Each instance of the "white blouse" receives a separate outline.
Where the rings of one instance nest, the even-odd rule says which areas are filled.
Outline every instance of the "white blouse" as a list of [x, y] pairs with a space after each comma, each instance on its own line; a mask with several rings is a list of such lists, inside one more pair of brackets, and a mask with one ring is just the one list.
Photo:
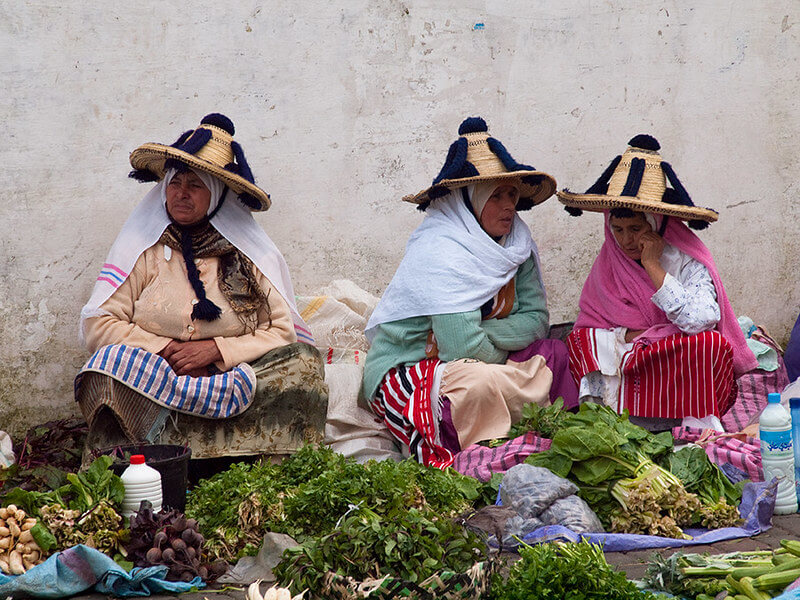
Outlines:
[[[667, 274], [662, 285], [651, 298], [652, 302], [666, 313], [667, 318], [684, 333], [691, 335], [714, 329], [720, 319], [720, 310], [716, 297], [716, 291], [708, 269], [701, 263], [671, 245], [666, 244], [660, 262]], [[582, 401], [600, 401], [616, 410], [620, 380], [620, 363], [623, 355], [632, 348], [633, 344], [625, 342], [626, 327], [619, 327], [611, 330], [596, 329], [596, 356], [602, 369], [587, 374], [581, 379], [579, 394]]]

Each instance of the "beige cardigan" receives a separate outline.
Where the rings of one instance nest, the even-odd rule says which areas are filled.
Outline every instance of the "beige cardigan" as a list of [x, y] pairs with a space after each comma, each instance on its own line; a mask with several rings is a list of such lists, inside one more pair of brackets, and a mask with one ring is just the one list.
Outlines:
[[218, 257], [200, 258], [195, 260], [208, 299], [223, 310], [220, 318], [213, 321], [192, 320], [190, 315], [197, 300], [188, 278], [182, 255], [160, 243], [156, 243], [141, 254], [128, 278], [100, 308], [108, 314], [86, 320], [86, 344], [91, 352], [107, 344], [124, 344], [141, 348], [157, 354], [173, 339], [181, 341], [214, 339], [224, 360], [216, 366], [222, 370], [229, 370], [241, 362], [253, 361], [273, 349], [296, 341], [296, 336], [288, 304], [265, 276], [258, 271], [258, 280], [268, 299], [271, 312], [271, 326], [266, 311], [260, 310], [258, 316], [259, 324], [254, 333], [246, 331], [219, 288], [218, 281]]

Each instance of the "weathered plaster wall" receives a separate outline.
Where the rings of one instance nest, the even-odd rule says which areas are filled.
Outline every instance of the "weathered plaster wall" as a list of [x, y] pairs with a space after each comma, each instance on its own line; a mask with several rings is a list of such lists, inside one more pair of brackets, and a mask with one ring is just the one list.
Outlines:
[[[792, 0], [686, 3], [667, 0], [560, 2], [449, 0], [351, 0], [341, 3], [288, 1], [87, 3], [8, 0], [0, 3], [0, 109], [4, 133], [0, 153], [0, 245], [0, 429], [15, 431], [33, 423], [74, 413], [70, 382], [87, 355], [76, 343], [76, 319], [109, 245], [146, 187], [126, 179], [129, 151], [145, 141], [170, 142], [210, 111], [231, 115], [258, 181], [273, 195], [273, 209], [257, 218], [286, 254], [298, 293], [311, 293], [334, 278], [347, 278], [378, 294], [392, 276], [407, 238], [422, 216], [399, 197], [420, 190], [436, 175], [463, 116], [480, 114], [517, 159], [552, 173], [562, 186], [585, 190], [635, 133], [652, 133], [697, 203], [719, 209], [722, 219], [701, 235], [714, 252], [735, 308], [785, 338], [798, 309], [800, 286], [795, 277], [798, 170], [800, 13]], [[553, 322], [574, 319], [580, 287], [601, 240], [599, 216], [571, 219], [554, 199], [524, 215], [540, 245]]]

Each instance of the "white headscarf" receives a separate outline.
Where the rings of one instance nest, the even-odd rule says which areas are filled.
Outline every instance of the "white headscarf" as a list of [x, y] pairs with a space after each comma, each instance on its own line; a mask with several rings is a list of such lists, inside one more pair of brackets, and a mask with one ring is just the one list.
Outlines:
[[[82, 344], [84, 340], [85, 319], [106, 314], [100, 307], [127, 278], [142, 252], [157, 242], [170, 222], [166, 207], [166, 187], [176, 172], [170, 168], [162, 180], [151, 189], [131, 213], [112, 246], [98, 277], [89, 300], [81, 311], [79, 335]], [[229, 190], [226, 199], [212, 220], [212, 224], [228, 241], [249, 258], [268, 279], [286, 301], [290, 308], [298, 340], [313, 345], [313, 336], [297, 310], [293, 288], [287, 265], [284, 258], [273, 242], [256, 222], [251, 213], [238, 199], [237, 195]], [[211, 213], [217, 206], [226, 187], [222, 181], [200, 170], [192, 170], [199, 176], [211, 193], [211, 200], [207, 214]]]
[[[527, 225], [517, 214], [503, 246], [498, 244], [484, 231], [463, 200], [461, 189], [455, 189], [447, 196], [435, 200], [426, 211], [426, 217], [409, 239], [403, 259], [367, 324], [366, 335], [371, 341], [380, 324], [418, 316], [465, 312], [477, 309], [493, 297], [517, 272], [520, 265], [533, 255], [537, 263], [537, 275], [541, 284], [537, 249]], [[466, 187], [471, 199], [474, 195], [476, 185]]]

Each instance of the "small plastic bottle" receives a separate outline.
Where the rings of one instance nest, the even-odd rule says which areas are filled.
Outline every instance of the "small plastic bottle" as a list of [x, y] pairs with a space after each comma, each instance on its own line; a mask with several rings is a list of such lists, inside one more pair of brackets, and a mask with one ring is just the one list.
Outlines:
[[147, 500], [151, 502], [153, 511], [157, 512], [161, 510], [162, 500], [162, 485], [160, 472], [146, 464], [144, 455], [139, 454], [131, 456], [129, 465], [120, 476], [125, 488], [125, 494], [122, 507], [122, 515], [128, 519], [138, 511], [142, 500]]
[[800, 398], [794, 397], [789, 399], [790, 405], [790, 410], [792, 425], [792, 437], [794, 456], [794, 464], [795, 484], [799, 507], [800, 505]]
[[763, 472], [765, 481], [769, 481], [774, 477], [778, 477], [778, 485], [774, 513], [779, 514], [788, 514], [798, 512], [798, 499], [795, 484], [794, 451], [792, 441], [792, 421], [789, 412], [780, 404], [781, 398], [780, 393], [769, 393], [768, 398], [768, 403], [762, 412], [759, 419], [759, 429]]

